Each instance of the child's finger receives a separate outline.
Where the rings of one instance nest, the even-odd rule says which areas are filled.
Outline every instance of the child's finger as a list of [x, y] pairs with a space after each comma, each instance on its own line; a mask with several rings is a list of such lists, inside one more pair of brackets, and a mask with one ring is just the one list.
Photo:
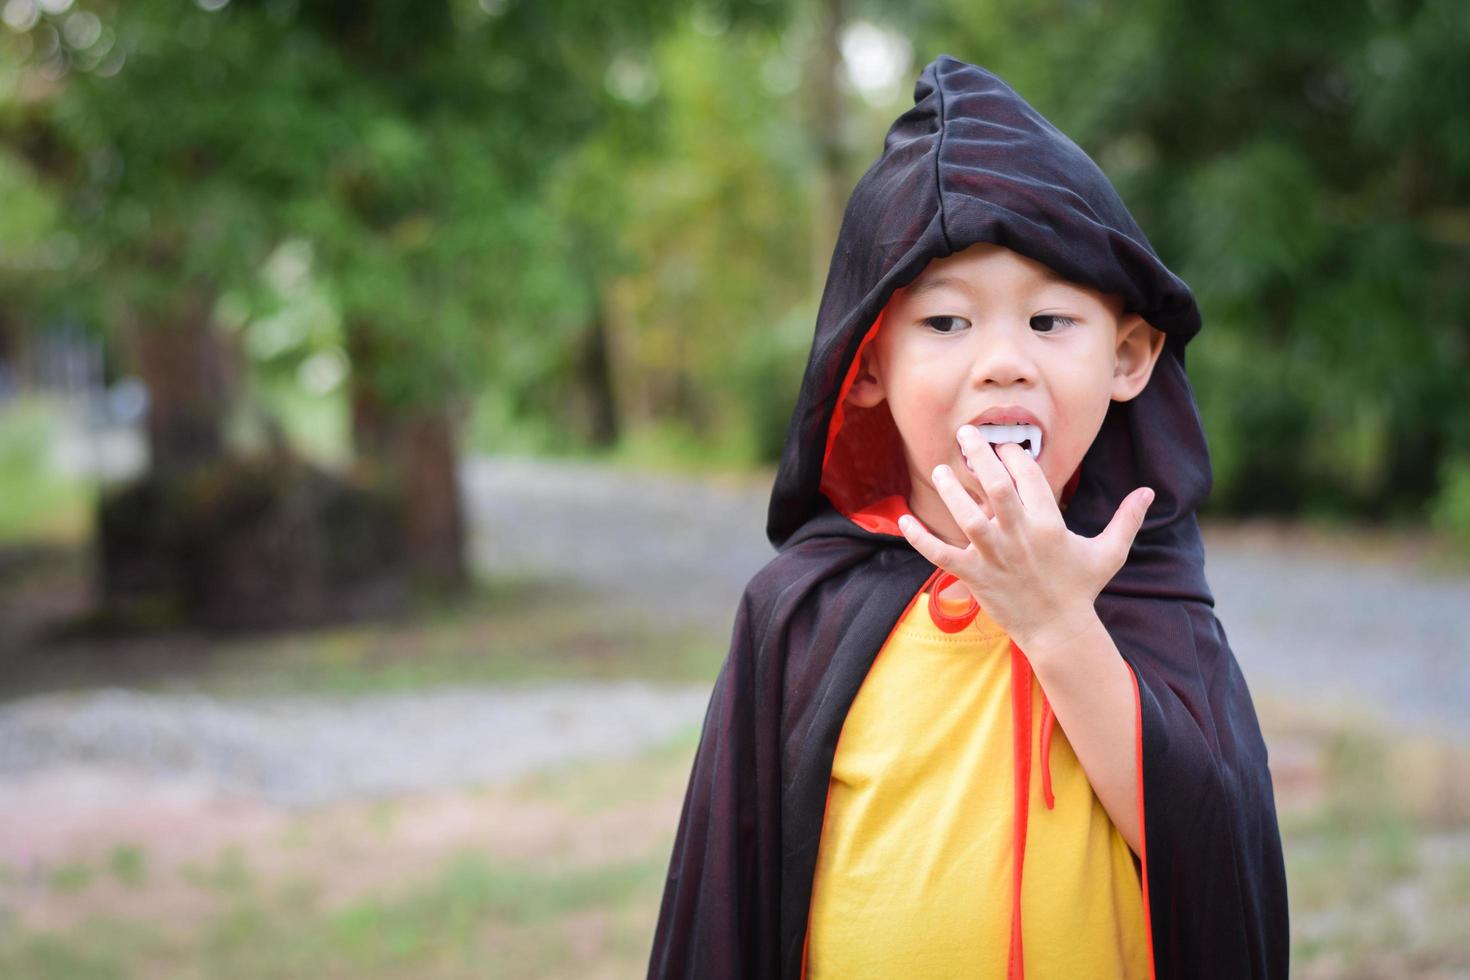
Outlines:
[[936, 489], [961, 529], [971, 541], [983, 547], [993, 527], [992, 521], [959, 482], [958, 476], [947, 464], [941, 464], [933, 470], [932, 478]]
[[899, 518], [898, 525], [907, 540], [917, 552], [936, 566], [947, 571], [954, 571], [959, 565], [959, 559], [964, 555], [963, 551], [939, 539], [931, 533], [913, 516], [906, 514]]
[[[960, 484], [978, 504], [987, 519], [993, 519], [995, 515], [991, 506], [985, 495], [984, 488], [980, 486], [978, 476], [971, 465], [967, 463], [966, 472], [956, 471], [956, 475], [959, 479]], [[969, 484], [966, 480], [967, 475], [969, 479]], [[973, 483], [973, 490], [969, 485]]]
[[1129, 552], [1155, 496], [1153, 489], [1144, 487], [1135, 489], [1121, 503], [1107, 526], [1093, 539], [1101, 545], [1108, 573], [1109, 580], [1126, 561]]
[[[960, 479], [961, 486], [965, 488], [976, 501], [985, 515], [987, 519], [993, 519], [995, 515], [994, 511], [986, 497], [984, 489], [979, 482], [979, 478], [972, 465], [967, 462], [966, 473], [955, 473]], [[968, 485], [965, 479], [966, 474], [975, 487], [972, 491]]]
[[966, 458], [971, 464], [996, 517], [1006, 526], [1018, 523], [1024, 518], [1024, 507], [1010, 472], [1001, 461], [992, 447], [973, 426], [967, 424], [959, 429], [957, 436]]
[[1060, 510], [1050, 486], [1038, 462], [1018, 444], [1008, 443], [995, 446], [998, 455], [1014, 480], [1019, 496], [1028, 512], [1044, 514], [1054, 513], [1060, 518]]

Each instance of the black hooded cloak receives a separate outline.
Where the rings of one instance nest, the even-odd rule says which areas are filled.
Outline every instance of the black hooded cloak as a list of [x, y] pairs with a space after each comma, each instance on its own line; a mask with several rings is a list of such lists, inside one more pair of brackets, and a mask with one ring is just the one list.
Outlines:
[[1135, 678], [1144, 905], [1154, 978], [1286, 978], [1289, 948], [1286, 882], [1266, 749], [1245, 681], [1214, 611], [1195, 512], [1212, 482], [1207, 445], [1184, 365], [1185, 344], [1202, 326], [1190, 288], [1163, 264], [1096, 163], [993, 73], [944, 54], [925, 67], [915, 85], [914, 106], [899, 117], [848, 201], [818, 313], [814, 339], [771, 497], [767, 533], [778, 553], [747, 585], [736, 611], [729, 651], [714, 685], [675, 840], [651, 954], [649, 977], [801, 978], [813, 879], [835, 749], [848, 710], [891, 629], [938, 570], [909, 546], [894, 522], [909, 486], [887, 402], [866, 410], [843, 404], [863, 346], [873, 338], [893, 291], [915, 279], [929, 261], [989, 241], [1041, 262], [1069, 279], [1117, 295], [1167, 337], [1149, 383], [1133, 401], [1114, 402], [1064, 496], [1066, 525], [1081, 536], [1100, 534], [1127, 493], [1144, 484], [1157, 494], [1126, 561], [1094, 606]]

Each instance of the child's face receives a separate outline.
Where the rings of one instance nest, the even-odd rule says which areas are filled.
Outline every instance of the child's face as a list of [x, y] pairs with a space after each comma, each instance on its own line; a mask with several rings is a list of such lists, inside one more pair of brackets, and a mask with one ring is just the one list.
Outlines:
[[931, 262], [914, 282], [893, 294], [881, 330], [868, 346], [848, 397], [856, 405], [872, 407], [885, 399], [903, 442], [911, 480], [910, 508], [932, 531], [960, 546], [966, 541], [934, 487], [932, 474], [937, 464], [948, 463], [972, 495], [985, 504], [983, 492], [966, 464], [956, 431], [991, 408], [1015, 408], [1030, 414], [1042, 431], [1040, 465], [1057, 500], [1099, 430], [1110, 400], [1129, 400], [1142, 390], [1163, 345], [1164, 335], [1136, 314], [1122, 314], [1122, 298], [1062, 279], [1047, 266], [1001, 246], [983, 243]]

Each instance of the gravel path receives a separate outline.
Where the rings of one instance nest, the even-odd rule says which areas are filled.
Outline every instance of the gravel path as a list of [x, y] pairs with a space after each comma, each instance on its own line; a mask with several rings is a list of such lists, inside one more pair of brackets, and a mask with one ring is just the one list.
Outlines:
[[1207, 575], [1217, 600], [1215, 606], [1251, 688], [1292, 702], [1333, 711], [1345, 709], [1373, 717], [1386, 725], [1470, 742], [1470, 576], [1433, 574], [1409, 560], [1374, 561], [1257, 541], [1215, 540], [1207, 535]]
[[[1352, 708], [1399, 727], [1470, 737], [1470, 576], [1432, 575], [1409, 558], [1369, 560], [1297, 535], [1244, 534], [1206, 529], [1207, 577], [1216, 598], [1216, 608], [1252, 691], [1311, 707]], [[532, 569], [563, 574], [584, 587], [672, 614], [671, 595], [689, 607], [690, 615], [728, 628], [738, 596], [747, 580], [773, 553], [763, 534], [771, 474], [740, 484], [720, 485], [689, 479], [613, 472], [587, 463], [484, 458], [470, 462], [464, 477], [478, 535], [475, 550], [483, 567], [504, 571]]]
[[776, 553], [765, 537], [766, 508], [773, 474], [726, 481], [623, 471], [590, 462], [485, 457], [469, 460], [462, 475], [472, 534], [471, 550], [478, 567], [505, 574], [538, 572], [613, 599], [704, 624], [720, 624], [726, 634], [744, 584]]
[[29, 781], [55, 768], [127, 776], [155, 787], [219, 799], [248, 798], [290, 807], [504, 782], [574, 759], [616, 759], [669, 739], [703, 715], [709, 692], [702, 686], [670, 688], [626, 682], [438, 691], [338, 699], [274, 698], [225, 702], [212, 697], [150, 694], [114, 689], [75, 695], [42, 695], [0, 707], [0, 784]]
[[[45, 772], [78, 766], [160, 784], [178, 783], [215, 796], [244, 796], [290, 806], [501, 781], [572, 760], [627, 756], [701, 722], [709, 688], [585, 683], [379, 695], [349, 699], [232, 700], [107, 690], [72, 696], [38, 696], [0, 705], [0, 799]], [[1470, 739], [1470, 576], [1433, 576], [1406, 561], [1371, 561], [1281, 538], [1207, 533], [1208, 577], [1234, 649], [1254, 693], [1307, 708], [1352, 707], [1396, 726]], [[468, 461], [464, 474], [476, 563], [485, 570], [507, 574], [541, 573], [624, 605], [700, 623], [725, 638], [744, 582], [773, 554], [763, 533], [769, 476], [726, 482], [622, 472], [590, 463], [481, 458]]]

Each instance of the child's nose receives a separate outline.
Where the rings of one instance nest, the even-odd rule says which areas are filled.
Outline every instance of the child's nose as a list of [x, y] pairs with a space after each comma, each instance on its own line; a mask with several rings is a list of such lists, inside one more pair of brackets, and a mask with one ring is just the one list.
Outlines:
[[972, 368], [972, 383], [976, 386], [992, 385], [999, 386], [1028, 383], [1034, 379], [1035, 366], [1023, 343], [1018, 340], [1013, 330], [1007, 327], [997, 327], [983, 332]]

